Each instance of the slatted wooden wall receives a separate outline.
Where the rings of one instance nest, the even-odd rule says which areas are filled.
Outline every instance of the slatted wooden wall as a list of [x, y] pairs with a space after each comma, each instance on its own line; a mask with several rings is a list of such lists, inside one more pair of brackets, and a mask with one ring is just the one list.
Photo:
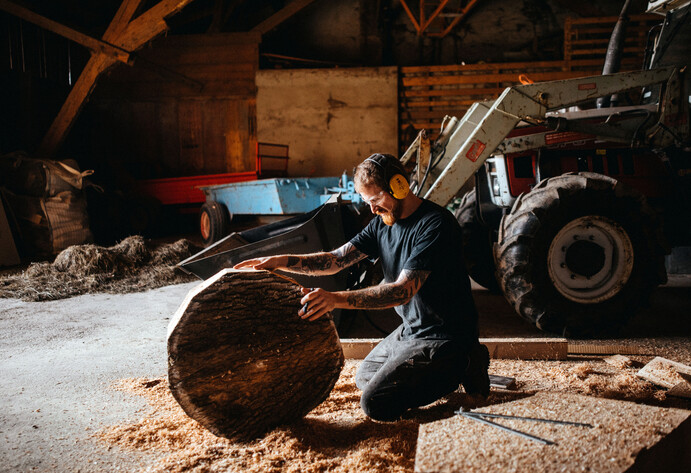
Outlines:
[[121, 66], [98, 84], [93, 101], [105, 121], [99, 133], [113, 142], [102, 150], [111, 158], [126, 162], [137, 178], [172, 177], [232, 172], [254, 171], [256, 163], [256, 92], [255, 77], [258, 66], [258, 36], [245, 34], [175, 36], [159, 39], [141, 53], [134, 67]]
[[[534, 82], [555, 80], [594, 75], [601, 73], [609, 37], [618, 17], [570, 20], [566, 22], [564, 61], [527, 62], [415, 67], [401, 67], [399, 75], [399, 141], [402, 151], [410, 144], [420, 129], [427, 129], [434, 138], [437, 134], [445, 115], [462, 116], [473, 102], [494, 99], [507, 87], [521, 83], [519, 78], [522, 74]], [[627, 31], [622, 70], [633, 70], [641, 68], [648, 29], [661, 21], [661, 17], [650, 15], [633, 15]]]
[[[596, 68], [601, 70], [603, 65], [610, 36], [617, 19], [616, 17], [601, 17], [597, 18], [567, 18], [564, 27], [564, 56], [565, 66], [571, 70]], [[643, 14], [645, 15], [632, 15], [626, 29], [624, 48], [622, 56], [622, 70], [633, 70], [641, 68], [648, 35], [651, 28], [661, 22], [663, 17], [656, 15]]]
[[520, 83], [519, 76], [523, 75], [535, 82], [563, 79], [582, 76], [583, 72], [565, 70], [563, 61], [551, 61], [547, 62], [476, 64], [472, 65], [452, 66], [401, 67], [399, 84], [401, 139], [412, 133], [414, 137], [420, 129], [429, 129], [436, 133], [445, 115], [461, 117], [473, 102], [495, 98], [507, 87]]

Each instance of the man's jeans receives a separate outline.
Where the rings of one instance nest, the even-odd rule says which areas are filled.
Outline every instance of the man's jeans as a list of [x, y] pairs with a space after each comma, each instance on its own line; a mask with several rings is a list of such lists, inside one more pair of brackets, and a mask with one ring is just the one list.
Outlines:
[[370, 418], [382, 421], [395, 421], [408, 409], [429, 404], [454, 391], [458, 388], [469, 359], [457, 342], [449, 340], [401, 340], [402, 326], [400, 326], [375, 347], [359, 366], [355, 379], [357, 387], [363, 391], [361, 398], [361, 408]]

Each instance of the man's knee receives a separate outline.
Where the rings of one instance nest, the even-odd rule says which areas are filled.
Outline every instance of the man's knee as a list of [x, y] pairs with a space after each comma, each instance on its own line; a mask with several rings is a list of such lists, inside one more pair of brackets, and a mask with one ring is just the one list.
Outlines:
[[384, 393], [365, 388], [361, 397], [361, 407], [364, 413], [373, 420], [389, 422], [398, 420], [407, 409], [399, 396]]
[[371, 380], [383, 366], [383, 363], [370, 362], [367, 360], [363, 360], [358, 367], [356, 371], [355, 378], [355, 383], [358, 388], [363, 392], [369, 384]]

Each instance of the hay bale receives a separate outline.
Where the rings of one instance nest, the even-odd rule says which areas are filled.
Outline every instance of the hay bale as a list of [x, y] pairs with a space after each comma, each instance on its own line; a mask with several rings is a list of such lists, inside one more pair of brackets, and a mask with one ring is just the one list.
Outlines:
[[54, 268], [59, 271], [72, 273], [77, 276], [84, 276], [102, 273], [109, 273], [128, 274], [136, 270], [141, 264], [150, 258], [150, 252], [143, 237], [139, 236], [130, 236], [112, 247], [108, 248], [90, 244], [71, 246], [60, 252], [53, 263]]
[[311, 323], [298, 318], [301, 294], [298, 286], [267, 272], [236, 271], [227, 269], [201, 284], [190, 293], [171, 321], [168, 330], [168, 370], [170, 389], [186, 413], [216, 435], [234, 439], [247, 439], [255, 437], [277, 426], [298, 420], [327, 398], [339, 375], [344, 362], [343, 352], [332, 319], [325, 317]]
[[197, 278], [183, 272], [174, 265], [201, 250], [185, 239], [169, 244], [157, 246], [139, 236], [132, 236], [111, 247], [104, 247], [91, 244], [71, 246], [60, 252], [53, 263], [33, 263], [20, 275], [0, 278], [0, 297], [15, 297], [30, 301], [53, 300], [94, 292], [126, 293], [147, 290], [166, 285], [192, 281]]

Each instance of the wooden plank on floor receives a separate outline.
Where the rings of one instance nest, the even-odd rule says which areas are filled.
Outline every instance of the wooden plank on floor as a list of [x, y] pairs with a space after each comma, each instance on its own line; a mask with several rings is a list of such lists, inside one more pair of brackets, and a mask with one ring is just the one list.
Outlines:
[[[553, 360], [565, 360], [568, 354], [567, 350], [568, 344], [566, 339], [559, 338], [482, 338], [479, 341], [487, 346], [491, 357], [495, 359], [530, 359]], [[351, 359], [363, 359], [383, 339], [341, 339], [344, 356]]]
[[649, 348], [643, 348], [636, 346], [617, 344], [582, 344], [568, 343], [568, 353], [572, 355], [614, 355], [618, 354], [623, 355], [654, 355], [653, 350]]
[[637, 376], [660, 386], [670, 389], [680, 383], [686, 381], [680, 373], [691, 377], [691, 367], [677, 362], [660, 357], [656, 357], [642, 368], [637, 372]]
[[345, 339], [341, 338], [341, 345], [346, 359], [364, 359], [377, 344], [383, 340], [381, 338], [371, 339]]
[[553, 424], [521, 420], [491, 419], [497, 423], [554, 442], [552, 445], [542, 445], [533, 441], [459, 415], [420, 425], [415, 462], [415, 472], [526, 471], [552, 472], [575, 471], [620, 472], [629, 471], [689, 471], [691, 467], [691, 451], [688, 447], [688, 439], [691, 434], [691, 412], [683, 409], [670, 409], [629, 402], [573, 394], [540, 392], [533, 396], [511, 402], [476, 409], [472, 412], [479, 412], [585, 423], [593, 427]]
[[567, 359], [568, 353], [568, 343], [566, 339], [562, 338], [481, 338], [480, 342], [487, 345], [491, 358], [496, 359], [529, 359], [552, 360], [563, 360]]

